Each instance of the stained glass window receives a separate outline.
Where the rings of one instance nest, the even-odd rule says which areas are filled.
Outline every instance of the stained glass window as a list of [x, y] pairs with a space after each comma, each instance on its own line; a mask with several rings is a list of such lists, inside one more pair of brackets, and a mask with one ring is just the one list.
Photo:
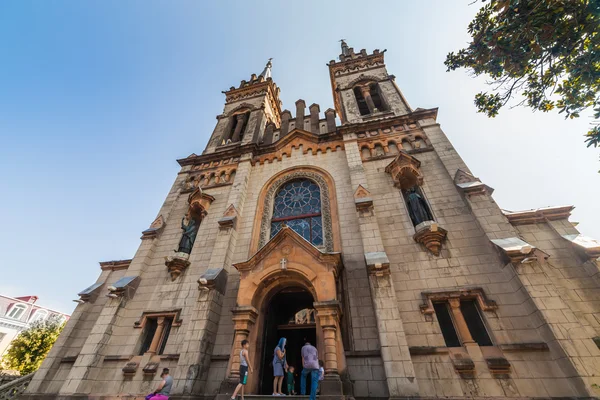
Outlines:
[[271, 238], [280, 231], [284, 224], [288, 226], [314, 245], [317, 246], [323, 245], [323, 232], [321, 212], [321, 204], [320, 189], [317, 184], [307, 179], [301, 179], [288, 182], [281, 187], [274, 198], [274, 203], [273, 214], [271, 222]]

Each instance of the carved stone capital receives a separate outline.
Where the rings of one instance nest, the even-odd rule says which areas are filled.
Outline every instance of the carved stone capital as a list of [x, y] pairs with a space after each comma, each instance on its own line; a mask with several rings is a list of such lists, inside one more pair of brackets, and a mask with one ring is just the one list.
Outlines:
[[339, 302], [334, 300], [334, 301], [317, 302], [313, 303], [320, 325], [324, 329], [328, 328], [336, 330], [338, 325], [341, 314], [341, 307]]
[[436, 256], [439, 256], [441, 250], [442, 244], [445, 240], [447, 236], [447, 231], [439, 226], [435, 221], [426, 221], [416, 226], [416, 232], [413, 237], [416, 242], [421, 244], [427, 248], [430, 252]]
[[236, 332], [241, 331], [245, 332], [249, 332], [251, 328], [256, 322], [258, 315], [258, 311], [254, 307], [250, 306], [241, 306], [231, 309], [233, 315], [232, 319], [234, 323], [234, 329]]
[[181, 252], [177, 252], [173, 255], [165, 257], [165, 264], [167, 267], [171, 277], [172, 282], [179, 277], [187, 268], [190, 264], [189, 258], [189, 254]]

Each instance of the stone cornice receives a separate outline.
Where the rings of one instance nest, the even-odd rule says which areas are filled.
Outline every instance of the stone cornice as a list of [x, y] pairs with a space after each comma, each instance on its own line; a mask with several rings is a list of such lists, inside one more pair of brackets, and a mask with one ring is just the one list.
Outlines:
[[121, 260], [111, 261], [101, 262], [99, 263], [102, 270], [111, 270], [113, 271], [127, 269], [131, 263], [132, 259], [128, 259], [126, 260]]
[[338, 127], [338, 132], [342, 134], [353, 133], [358, 131], [367, 130], [383, 129], [388, 128], [394, 125], [402, 124], [412, 122], [423, 119], [428, 119], [430, 118], [437, 119], [438, 108], [424, 110], [423, 109], [407, 114], [399, 116], [394, 116], [365, 122], [346, 124]]
[[545, 222], [548, 220], [553, 221], [555, 220], [568, 219], [572, 211], [576, 207], [572, 206], [557, 206], [555, 207], [548, 207], [529, 210], [512, 212], [513, 211], [502, 210], [504, 215], [505, 215], [511, 224], [516, 225], [532, 224]]

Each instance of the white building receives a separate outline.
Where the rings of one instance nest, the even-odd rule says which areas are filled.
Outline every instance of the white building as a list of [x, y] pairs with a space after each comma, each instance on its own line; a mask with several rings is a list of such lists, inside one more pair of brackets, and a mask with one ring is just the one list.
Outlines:
[[27, 328], [32, 323], [39, 320], [45, 320], [52, 317], [56, 317], [66, 321], [69, 317], [69, 315], [37, 305], [38, 296], [27, 296], [14, 298], [0, 294], [0, 357], [4, 355], [13, 339], [23, 330]]

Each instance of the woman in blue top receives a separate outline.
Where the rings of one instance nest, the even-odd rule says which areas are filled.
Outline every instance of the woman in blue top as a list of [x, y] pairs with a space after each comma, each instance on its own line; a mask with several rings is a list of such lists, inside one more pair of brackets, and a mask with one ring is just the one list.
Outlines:
[[273, 396], [281, 396], [285, 395], [281, 392], [284, 374], [284, 370], [287, 371], [286, 352], [285, 348], [286, 344], [286, 338], [281, 338], [274, 352], [273, 363], [274, 376], [273, 389]]

